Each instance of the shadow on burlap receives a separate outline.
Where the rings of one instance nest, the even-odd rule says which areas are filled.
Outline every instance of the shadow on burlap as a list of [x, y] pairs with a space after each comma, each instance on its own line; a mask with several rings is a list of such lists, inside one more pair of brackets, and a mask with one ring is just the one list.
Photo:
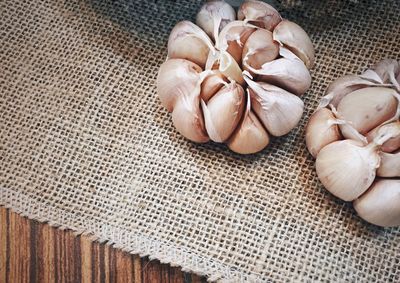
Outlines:
[[359, 72], [382, 58], [400, 56], [399, 13], [399, 1], [291, 1], [280, 8], [284, 16], [297, 22], [309, 33], [316, 47], [317, 57], [312, 87], [304, 96], [306, 112], [299, 126], [285, 137], [273, 140], [268, 148], [254, 156], [238, 156], [221, 145], [210, 144], [199, 145], [187, 141], [174, 130], [170, 115], [162, 108], [156, 95], [155, 82], [158, 67], [165, 58], [168, 33], [177, 21], [194, 18], [201, 3], [197, 1], [55, 1], [49, 0], [37, 1], [15, 0], [0, 3], [0, 203], [22, 214], [60, 227], [91, 234], [96, 239], [109, 242], [119, 248], [180, 266], [185, 270], [209, 276], [210, 280], [241, 281], [346, 281], [369, 282], [400, 281], [400, 232], [399, 228], [383, 229], [364, 223], [354, 212], [351, 206], [332, 197], [317, 180], [313, 162], [304, 145], [304, 125], [330, 81], [344, 74]]

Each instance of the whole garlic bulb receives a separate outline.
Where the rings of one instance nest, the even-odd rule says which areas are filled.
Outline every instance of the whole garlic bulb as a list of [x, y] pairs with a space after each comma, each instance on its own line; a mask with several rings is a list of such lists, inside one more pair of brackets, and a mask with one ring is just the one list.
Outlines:
[[330, 85], [317, 110], [311, 117], [306, 128], [306, 143], [309, 151], [316, 159], [316, 169], [318, 177], [328, 191], [345, 201], [354, 201], [354, 206], [360, 217], [373, 224], [386, 227], [400, 225], [400, 94], [399, 83], [400, 61], [387, 59], [378, 63], [360, 75], [348, 75], [338, 79]]
[[260, 151], [269, 144], [270, 135], [279, 136], [287, 134], [298, 124], [303, 112], [304, 104], [299, 97], [307, 91], [311, 83], [309, 68], [314, 64], [314, 50], [310, 39], [304, 30], [298, 25], [282, 18], [276, 9], [261, 1], [245, 1], [239, 9], [237, 17], [233, 8], [223, 0], [209, 0], [201, 7], [196, 19], [196, 25], [188, 21], [179, 22], [172, 30], [168, 42], [168, 60], [161, 65], [157, 79], [157, 89], [162, 103], [172, 115], [173, 123], [179, 133], [194, 142], [206, 142], [210, 140], [220, 143], [226, 143], [231, 150], [241, 154], [251, 154]]

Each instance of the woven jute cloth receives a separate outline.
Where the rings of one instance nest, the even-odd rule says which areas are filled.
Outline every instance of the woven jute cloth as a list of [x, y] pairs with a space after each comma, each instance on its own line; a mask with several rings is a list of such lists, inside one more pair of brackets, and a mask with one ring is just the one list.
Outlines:
[[28, 217], [80, 233], [91, 234], [93, 238], [133, 253], [181, 266], [185, 270], [208, 276], [210, 280], [229, 282], [299, 281], [338, 282], [400, 282], [400, 228], [382, 229], [364, 222], [355, 213], [351, 205], [336, 199], [325, 190], [317, 179], [313, 161], [304, 144], [304, 127], [328, 84], [334, 79], [345, 74], [359, 72], [383, 58], [400, 58], [400, 1], [283, 1], [278, 8], [285, 17], [299, 23], [309, 33], [316, 48], [316, 66], [312, 71], [313, 81], [311, 89], [303, 96], [306, 111], [299, 126], [285, 137], [273, 140], [270, 146], [256, 155], [242, 156], [234, 154], [224, 146], [211, 143], [201, 145], [190, 142], [177, 133], [172, 124], [170, 115], [161, 105], [156, 93], [155, 82], [159, 65], [165, 60], [168, 34], [176, 22], [186, 19], [193, 20], [202, 3], [198, 1], [166, 1], [90, 0], [86, 1], [28, 0], [0, 1], [0, 203]]

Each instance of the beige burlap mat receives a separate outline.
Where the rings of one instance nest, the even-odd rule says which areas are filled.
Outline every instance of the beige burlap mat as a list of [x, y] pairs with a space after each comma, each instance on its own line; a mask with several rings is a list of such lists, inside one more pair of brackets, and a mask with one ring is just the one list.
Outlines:
[[317, 180], [313, 162], [304, 145], [304, 126], [329, 82], [341, 75], [357, 72], [383, 58], [400, 56], [400, 1], [291, 1], [279, 8], [284, 16], [301, 24], [310, 35], [316, 47], [317, 57], [312, 87], [304, 97], [307, 110], [300, 125], [287, 136], [273, 141], [267, 149], [254, 156], [238, 156], [224, 146], [212, 144], [199, 145], [186, 141], [172, 126], [171, 117], [161, 106], [156, 94], [155, 81], [158, 68], [165, 58], [168, 33], [177, 21], [194, 18], [201, 1], [168, 1], [90, 0], [86, 1], [26, 0], [0, 1], [0, 203], [22, 214], [60, 227], [91, 234], [96, 239], [109, 242], [122, 249], [181, 266], [186, 270], [209, 276], [210, 280], [259, 282], [263, 281], [400, 282], [400, 228], [383, 229], [367, 224], [357, 217], [351, 206], [331, 196]]

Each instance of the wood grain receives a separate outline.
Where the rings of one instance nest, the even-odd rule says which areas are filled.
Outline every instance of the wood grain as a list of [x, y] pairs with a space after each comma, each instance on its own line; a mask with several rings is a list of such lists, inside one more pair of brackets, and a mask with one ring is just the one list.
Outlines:
[[3, 207], [0, 207], [0, 282], [122, 282], [131, 282], [140, 283], [144, 282], [177, 283], [195, 283], [206, 282], [205, 278], [192, 274], [182, 272], [179, 268], [163, 264], [158, 261], [138, 257], [113, 248], [107, 245], [93, 242], [86, 236], [76, 236], [70, 231], [63, 231], [18, 215]]

